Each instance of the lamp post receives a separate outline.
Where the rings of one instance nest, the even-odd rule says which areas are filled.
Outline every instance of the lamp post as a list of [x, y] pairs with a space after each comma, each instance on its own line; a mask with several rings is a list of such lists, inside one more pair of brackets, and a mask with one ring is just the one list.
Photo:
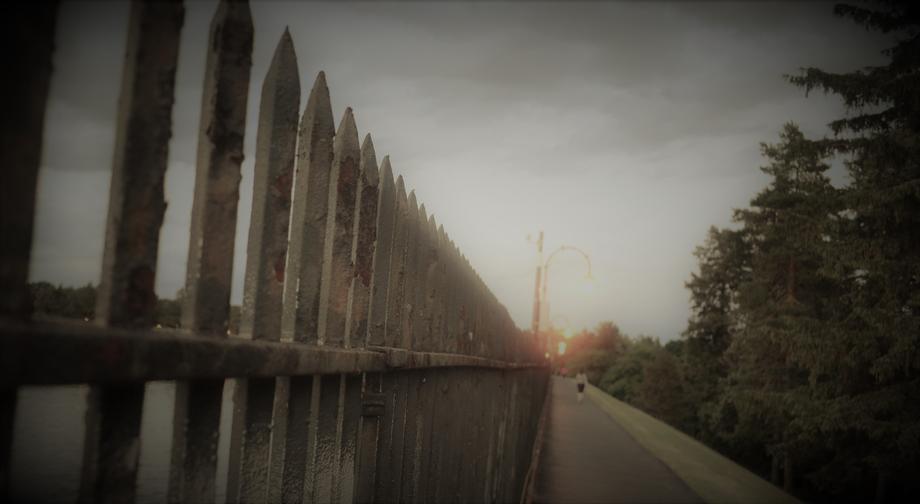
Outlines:
[[544, 307], [546, 312], [546, 318], [549, 319], [547, 296], [547, 291], [548, 269], [552, 261], [560, 252], [567, 251], [571, 251], [579, 253], [585, 260], [587, 264], [587, 268], [586, 279], [592, 279], [592, 271], [590, 258], [587, 253], [577, 247], [566, 245], [562, 245], [551, 253], [544, 263], [543, 260], [543, 232], [541, 231], [537, 240], [538, 254], [538, 265], [536, 271], [536, 277], [534, 298], [533, 321], [533, 332], [536, 339], [540, 343], [545, 354], [549, 353], [549, 340], [540, 338], [541, 317], [542, 319]]

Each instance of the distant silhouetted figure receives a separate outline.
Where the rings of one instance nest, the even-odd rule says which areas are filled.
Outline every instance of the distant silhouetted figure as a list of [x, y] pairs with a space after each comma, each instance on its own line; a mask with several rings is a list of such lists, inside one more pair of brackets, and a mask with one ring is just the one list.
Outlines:
[[581, 403], [583, 399], [585, 386], [586, 386], [587, 378], [584, 372], [581, 369], [577, 374], [575, 378], [577, 386], [578, 393], [577, 394], [578, 402]]

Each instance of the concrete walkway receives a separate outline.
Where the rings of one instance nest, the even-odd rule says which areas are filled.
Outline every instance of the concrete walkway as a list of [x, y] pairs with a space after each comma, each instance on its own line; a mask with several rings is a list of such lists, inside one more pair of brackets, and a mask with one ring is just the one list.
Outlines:
[[672, 503], [695, 502], [726, 503], [797, 503], [795, 499], [773, 485], [681, 432], [589, 385], [583, 403], [576, 402], [576, 386], [573, 380], [553, 377], [550, 407], [533, 495], [533, 503]]
[[580, 405], [576, 399], [576, 386], [574, 380], [553, 377], [551, 402], [537, 474], [534, 484], [533, 503], [694, 503], [702, 501], [671, 469], [655, 457], [588, 397]]

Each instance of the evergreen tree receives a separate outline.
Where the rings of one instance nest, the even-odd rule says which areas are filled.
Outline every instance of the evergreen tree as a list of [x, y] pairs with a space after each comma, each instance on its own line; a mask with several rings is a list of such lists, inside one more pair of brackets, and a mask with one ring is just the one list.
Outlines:
[[636, 404], [648, 413], [677, 428], [684, 429], [690, 423], [689, 418], [694, 413], [691, 408], [686, 391], [687, 386], [682, 375], [679, 359], [670, 351], [664, 348], [659, 348], [648, 362], [643, 366], [641, 383], [637, 388]]
[[886, 1], [869, 6], [836, 6], [835, 13], [893, 37], [895, 43], [886, 53], [890, 60], [884, 65], [846, 73], [833, 73], [809, 67], [789, 80], [809, 91], [816, 89], [840, 96], [847, 108], [846, 116], [830, 124], [836, 137], [821, 143], [846, 157], [850, 183], [843, 193], [844, 208], [837, 232], [839, 243], [828, 256], [828, 265], [838, 282], [846, 286], [846, 294], [839, 299], [843, 306], [833, 319], [834, 332], [815, 342], [813, 352], [800, 355], [816, 383], [814, 391], [818, 403], [815, 424], [838, 456], [819, 473], [817, 481], [828, 486], [867, 467], [877, 474], [876, 501], [884, 501], [891, 481], [907, 482], [917, 472], [920, 449], [920, 252], [920, 9], [917, 4]]
[[691, 278], [685, 285], [691, 293], [691, 314], [687, 328], [682, 335], [685, 346], [682, 357], [682, 372], [689, 385], [686, 390], [688, 402], [694, 405], [696, 411], [687, 420], [685, 428], [691, 434], [712, 445], [719, 444], [711, 425], [716, 414], [716, 409], [721, 392], [720, 382], [728, 374], [723, 355], [731, 341], [733, 329], [732, 312], [737, 305], [737, 289], [750, 275], [750, 252], [742, 232], [711, 227], [704, 245], [697, 247], [694, 253], [699, 262], [699, 273], [691, 273]]
[[733, 313], [737, 328], [726, 354], [731, 366], [722, 403], [732, 405], [734, 420], [723, 436], [731, 443], [757, 441], [777, 463], [781, 458], [785, 467], [785, 488], [791, 491], [795, 466], [807, 455], [811, 456], [820, 442], [811, 426], [809, 374], [799, 355], [809, 353], [811, 341], [822, 338], [827, 329], [825, 324], [837, 296], [834, 283], [823, 271], [824, 257], [837, 204], [836, 192], [825, 174], [829, 167], [824, 161], [828, 151], [825, 145], [807, 140], [794, 124], [786, 124], [781, 132], [779, 144], [762, 144], [762, 152], [770, 163], [761, 169], [772, 177], [772, 182], [751, 201], [751, 208], [736, 211], [735, 220], [743, 224], [743, 233], [751, 249], [751, 276], [738, 290], [738, 308]]
[[625, 351], [608, 366], [600, 379], [599, 387], [611, 395], [621, 400], [639, 406], [640, 387], [644, 378], [644, 369], [661, 349], [661, 345], [657, 339], [647, 336], [640, 336], [636, 338], [626, 340]]

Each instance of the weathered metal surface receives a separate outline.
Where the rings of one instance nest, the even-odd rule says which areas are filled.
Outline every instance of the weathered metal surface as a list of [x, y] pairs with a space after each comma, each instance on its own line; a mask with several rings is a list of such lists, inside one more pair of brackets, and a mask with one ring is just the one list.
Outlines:
[[[5, 6], [1, 21], [4, 45], [10, 49], [6, 57], [4, 87], [14, 99], [8, 100], [0, 120], [0, 190], [0, 268], [0, 315], [21, 319], [29, 319], [32, 304], [27, 285], [33, 232], [36, 186], [41, 157], [46, 104], [52, 70], [52, 58], [58, 2], [19, 3]], [[17, 392], [15, 388], [0, 388], [0, 500], [9, 499], [11, 449]]]
[[304, 479], [308, 458], [316, 441], [311, 435], [314, 430], [311, 424], [311, 405], [313, 401], [313, 376], [303, 376], [290, 378], [286, 434], [284, 438], [284, 460], [281, 478], [281, 502], [288, 503], [298, 503], [303, 502], [304, 494]]
[[[213, 21], [206, 74], [182, 332], [149, 330], [156, 299], [153, 293], [158, 235], [165, 207], [162, 191], [182, 5], [138, 2], [132, 8], [117, 139], [97, 325], [49, 323], [30, 324], [0, 319], [0, 388], [5, 414], [0, 422], [0, 492], [4, 491], [16, 386], [27, 384], [93, 383], [88, 410], [81, 499], [133, 501], [145, 380], [178, 380], [169, 496], [170, 501], [213, 501], [220, 404], [224, 378], [235, 376], [228, 485], [229, 502], [515, 501], [526, 476], [522, 469], [534, 436], [532, 421], [545, 388], [545, 365], [463, 255], [400, 179], [396, 183], [387, 157], [378, 170], [370, 136], [360, 148], [350, 108], [335, 133], [325, 76], [319, 73], [303, 115], [298, 139], [299, 79], [292, 41], [285, 30], [262, 89], [240, 338], [226, 338], [230, 275], [252, 39], [247, 4], [223, 1]], [[3, 280], [20, 291], [3, 289], [0, 314], [14, 314], [25, 278]], [[24, 178], [23, 212], [33, 210], [35, 159]], [[28, 248], [10, 255], [28, 263]]]
[[466, 268], [465, 267], [465, 258], [460, 252], [456, 244], [454, 243], [454, 253], [457, 271], [456, 289], [457, 303], [457, 331], [455, 336], [457, 348], [457, 352], [465, 355], [469, 355], [471, 320], [471, 309], [469, 297], [469, 287]]
[[[218, 339], [190, 335], [179, 330], [133, 331], [114, 328], [100, 328], [89, 324], [67, 323], [21, 325], [0, 322], [0, 387], [63, 384], [246, 377], [299, 376], [314, 374], [347, 373], [384, 371], [393, 367], [404, 369], [448, 367], [473, 367], [507, 369], [538, 367], [543, 364], [523, 362], [518, 363], [445, 353], [363, 349], [341, 349], [295, 345], [279, 342], [256, 341], [239, 338]], [[388, 358], [388, 352], [402, 352], [399, 358]], [[398, 362], [399, 366], [389, 366], [388, 362]]]
[[418, 250], [419, 220], [419, 213], [415, 193], [413, 190], [407, 197], [406, 241], [403, 268], [402, 293], [402, 307], [400, 336], [395, 346], [406, 349], [413, 348], [414, 325], [418, 310], [416, 304]]
[[285, 449], [287, 440], [290, 397], [290, 389], [291, 377], [281, 376], [275, 378], [275, 386], [272, 410], [272, 426], [271, 433], [267, 502], [280, 502], [282, 498], [283, 469], [286, 457]]
[[336, 480], [339, 458], [339, 452], [337, 438], [339, 432], [340, 410], [340, 404], [342, 397], [342, 375], [330, 375], [326, 376], [316, 376], [313, 380], [320, 380], [315, 459], [312, 473], [314, 478], [312, 498], [312, 502], [331, 502], [332, 498], [333, 488], [336, 484]]
[[[160, 229], [166, 204], [164, 198], [164, 176], [167, 163], [179, 39], [185, 8], [178, 2], [134, 2], [131, 7], [121, 93], [116, 122], [116, 136], [101, 280], [97, 295], [96, 322], [101, 326], [134, 327], [151, 327], [157, 306], [154, 285]], [[139, 432], [144, 386], [131, 384], [91, 390], [88, 409], [80, 495], [81, 500], [103, 502], [133, 502], [139, 454]]]
[[468, 457], [465, 463], [464, 480], [461, 499], [465, 502], [478, 501], [485, 479], [483, 471], [486, 465], [486, 457], [488, 450], [489, 430], [491, 425], [485, 423], [485, 415], [489, 407], [489, 399], [484, 386], [484, 380], [488, 373], [481, 373], [470, 369], [465, 373], [469, 376], [466, 400], [477, 406], [470, 409], [470, 429], [466, 430], [467, 440], [467, 447], [465, 451]]
[[381, 418], [381, 429], [378, 442], [377, 475], [375, 493], [375, 502], [395, 502], [399, 501], [403, 456], [402, 444], [405, 426], [407, 394], [406, 372], [391, 372], [383, 375], [383, 391], [385, 395], [385, 409], [384, 414]]
[[272, 378], [252, 378], [238, 381], [234, 392], [234, 428], [242, 429], [237, 439], [238, 447], [231, 446], [231, 462], [239, 461], [231, 464], [228, 480], [227, 498], [228, 502], [266, 502], [268, 497], [268, 485], [272, 428], [272, 415], [276, 380]]
[[520, 433], [516, 422], [517, 410], [517, 380], [514, 373], [505, 373], [505, 401], [506, 407], [504, 413], [504, 442], [501, 449], [500, 462], [501, 473], [497, 475], [498, 479], [498, 502], [506, 502], [514, 500], [513, 487], [514, 489], [513, 477], [515, 469], [514, 464], [515, 458], [515, 442]]
[[352, 253], [356, 218], [355, 207], [359, 182], [360, 147], [357, 130], [351, 108], [347, 108], [334, 139], [334, 158], [331, 171], [328, 204], [330, 215], [327, 222], [322, 275], [319, 320], [318, 325], [319, 343], [332, 346], [343, 346], [345, 342], [348, 295], [353, 275]]
[[379, 201], [377, 215], [376, 236], [377, 240], [374, 254], [373, 267], [371, 297], [368, 316], [369, 324], [367, 344], [383, 346], [386, 342], [387, 294], [390, 278], [390, 263], [394, 230], [396, 203], [396, 189], [388, 156], [381, 162]]
[[262, 86], [253, 178], [253, 198], [247, 246], [247, 257], [240, 325], [240, 335], [254, 339], [274, 341], [280, 340], [284, 284], [288, 239], [300, 93], [297, 59], [290, 34], [286, 30], [276, 47], [272, 61]]
[[473, 478], [478, 448], [476, 444], [478, 426], [476, 422], [476, 415], [481, 408], [480, 398], [474, 395], [476, 373], [468, 369], [460, 369], [459, 404], [466, 405], [460, 409], [460, 443], [458, 447], [459, 457], [458, 486], [455, 490], [456, 502], [470, 502], [470, 492], [480, 483]]
[[83, 469], [79, 499], [80, 502], [133, 502], [135, 495], [136, 474], [140, 448], [140, 419], [144, 396], [144, 384], [131, 383], [91, 389], [88, 395], [83, 460]]
[[224, 379], [177, 382], [175, 392], [172, 447], [169, 480], [168, 501], [173, 502], [204, 501], [214, 500], [218, 437], [222, 396]]
[[329, 181], [333, 158], [334, 125], [329, 95], [324, 73], [320, 72], [311, 91], [301, 122], [295, 171], [293, 203], [287, 265], [285, 272], [285, 293], [283, 297], [282, 338], [301, 342], [317, 342], [322, 270], [322, 261], [325, 244]]
[[482, 282], [475, 270], [471, 269], [473, 276], [472, 283], [473, 299], [475, 303], [475, 314], [473, 348], [473, 354], [480, 356], [490, 356], [489, 348], [491, 335], [488, 325], [489, 310], [491, 305], [491, 300], [488, 296], [488, 291]]
[[[4, 45], [9, 48], [4, 64], [4, 88], [10, 95], [0, 121], [0, 164], [3, 168], [0, 178], [0, 232], [4, 238], [0, 242], [0, 316], [11, 316], [22, 319], [28, 318], [31, 311], [31, 300], [26, 286], [31, 251], [37, 177], [41, 158], [46, 104], [52, 70], [52, 58], [58, 3], [54, 2], [18, 3], [5, 6], [1, 22]], [[0, 452], [0, 470], [7, 467], [7, 452]], [[0, 498], [4, 495], [6, 476], [0, 475]], [[0, 436], [7, 437], [8, 433], [0, 430]]]
[[339, 445], [339, 470], [337, 480], [337, 484], [333, 489], [333, 502], [340, 503], [352, 503], [355, 498], [358, 441], [360, 433], [360, 423], [362, 415], [362, 374], [351, 374], [343, 377], [344, 396], [341, 418], [341, 431]]
[[430, 214], [427, 231], [429, 262], [427, 270], [426, 287], [426, 306], [425, 311], [428, 317], [428, 327], [423, 341], [425, 349], [431, 351], [441, 351], [440, 343], [441, 339], [440, 324], [443, 312], [443, 306], [441, 302], [443, 287], [442, 271], [443, 267], [440, 249], [440, 237], [435, 216]]
[[454, 244], [445, 231], [444, 253], [446, 266], [445, 307], [445, 339], [446, 351], [452, 353], [460, 353], [458, 341], [461, 302], [459, 281], [460, 283], [459, 267]]
[[366, 373], [363, 378], [362, 397], [362, 413], [357, 450], [358, 455], [356, 473], [355, 502], [362, 503], [373, 502], [376, 479], [376, 464], [378, 448], [378, 435], [380, 428], [380, 421], [385, 405], [385, 399], [382, 393], [382, 378], [380, 373]]
[[303, 484], [303, 499], [307, 502], [315, 502], [315, 479], [317, 468], [317, 446], [318, 428], [322, 382], [318, 375], [314, 375], [312, 381], [311, 402], [309, 408], [309, 429], [307, 434], [309, 441]]
[[397, 378], [396, 373], [386, 373], [381, 376], [381, 389], [384, 399], [383, 415], [378, 418], [379, 426], [375, 467], [376, 473], [372, 500], [376, 502], [390, 502], [389, 497], [393, 482], [392, 470], [393, 442], [394, 429], [396, 424], [397, 390], [399, 380]]
[[409, 374], [409, 386], [406, 419], [406, 433], [404, 437], [404, 459], [402, 485], [400, 494], [402, 502], [417, 502], [419, 498], [419, 484], [422, 472], [421, 457], [423, 439], [426, 439], [426, 429], [424, 413], [430, 401], [428, 391], [432, 388], [428, 378], [429, 374], [422, 369]]
[[475, 319], [474, 355], [486, 356], [490, 355], [488, 349], [490, 341], [490, 333], [487, 326], [488, 309], [491, 304], [487, 294], [487, 289], [483, 284], [477, 273], [470, 266], [470, 269], [474, 276], [472, 283]]
[[385, 410], [385, 403], [386, 397], [384, 393], [373, 391], [365, 391], [362, 396], [361, 411], [361, 415], [365, 417], [379, 417], [383, 415]]
[[418, 209], [416, 247], [415, 255], [416, 259], [414, 271], [414, 283], [412, 304], [414, 313], [413, 319], [412, 342], [412, 348], [423, 351], [428, 349], [427, 342], [427, 334], [429, 327], [429, 314], [427, 310], [428, 278], [428, 268], [431, 261], [431, 256], [429, 248], [428, 223], [428, 217], [425, 205], [421, 204]]
[[116, 383], [128, 381], [174, 380], [201, 378], [297, 376], [318, 373], [336, 373], [386, 370], [386, 356], [381, 353], [355, 349], [350, 350], [302, 347], [282, 343], [255, 341], [238, 338], [218, 339], [190, 335], [180, 331], [129, 331], [77, 323], [16, 325], [0, 323], [0, 386], [88, 383]]
[[372, 140], [369, 133], [365, 138], [361, 148], [360, 173], [355, 212], [356, 217], [353, 245], [351, 255], [353, 266], [353, 276], [349, 292], [345, 334], [346, 334], [345, 347], [361, 347], [366, 345], [368, 334], [368, 317], [373, 271], [373, 266], [377, 237], [377, 214], [379, 198], [379, 174]]
[[99, 324], [127, 327], [149, 327], [153, 325], [156, 303], [154, 284], [159, 237], [165, 206], [163, 181], [167, 163], [169, 140], [171, 136], [171, 116], [180, 31], [185, 11], [180, 2], [151, 2], [133, 2], [131, 9], [121, 95], [116, 122], [115, 148], [101, 280], [97, 296], [96, 317]]
[[497, 448], [499, 429], [499, 419], [498, 415], [500, 403], [499, 394], [499, 382], [500, 372], [493, 372], [486, 375], [486, 382], [481, 389], [486, 398], [487, 404], [482, 423], [488, 427], [488, 443], [486, 453], [485, 463], [482, 467], [481, 479], [482, 483], [481, 492], [476, 499], [482, 502], [492, 502], [493, 472], [496, 468], [497, 456]]
[[447, 442], [447, 449], [444, 454], [443, 465], [443, 473], [438, 477], [442, 480], [438, 496], [445, 501], [452, 502], [459, 502], [458, 494], [460, 486], [460, 477], [463, 470], [462, 464], [464, 431], [468, 429], [465, 418], [465, 410], [468, 406], [463, 400], [464, 375], [461, 370], [454, 369], [449, 373], [450, 384], [449, 393], [451, 407], [447, 420], [448, 424], [445, 435]]
[[396, 182], [396, 202], [394, 216], [394, 228], [387, 291], [385, 333], [385, 346], [397, 347], [402, 339], [402, 317], [404, 310], [405, 280], [405, 269], [408, 227], [408, 202], [403, 178], [400, 174]]
[[230, 295], [241, 165], [244, 156], [243, 151], [253, 40], [253, 26], [248, 2], [222, 0], [211, 22], [207, 51], [197, 151], [197, 163], [191, 221], [184, 303], [182, 311], [182, 326], [193, 331], [225, 337], [228, 329]]
[[473, 355], [472, 346], [476, 335], [474, 325], [475, 319], [471, 276], [466, 258], [455, 247], [455, 253], [458, 258], [458, 274], [459, 278], [457, 284], [459, 306], [458, 343], [459, 352], [466, 355]]
[[433, 272], [435, 289], [432, 301], [434, 305], [433, 323], [431, 328], [432, 352], [447, 352], [447, 326], [446, 322], [447, 306], [447, 291], [449, 287], [447, 283], [447, 240], [444, 235], [444, 226], [439, 225], [432, 215], [430, 226], [434, 227], [430, 230], [437, 243], [437, 264]]
[[412, 487], [408, 494], [413, 502], [427, 502], [427, 480], [432, 469], [430, 463], [431, 447], [437, 435], [434, 431], [434, 420], [436, 409], [437, 388], [436, 387], [438, 371], [430, 370], [422, 370], [419, 382], [418, 406], [416, 410], [415, 420], [418, 426], [413, 460]]
[[[198, 145], [198, 153], [182, 319], [182, 326], [197, 333], [222, 338], [228, 333], [231, 283], [238, 199], [253, 39], [253, 30], [248, 1], [225, 1], [220, 3], [211, 24], [206, 62]], [[168, 497], [171, 502], [212, 501], [215, 495], [216, 455], [223, 379], [197, 382], [178, 382], [176, 386], [172, 455]]]
[[[277, 44], [272, 61], [262, 86], [259, 123], [257, 135], [252, 211], [247, 250], [247, 258], [240, 331], [241, 338], [278, 342], [281, 332], [281, 313], [295, 149], [300, 92], [297, 62], [292, 40], [287, 29]], [[278, 379], [274, 392], [278, 392], [273, 401], [246, 402], [246, 395], [235, 394], [231, 447], [231, 456], [241, 461], [230, 468], [228, 497], [232, 503], [242, 485], [254, 474], [261, 474], [258, 469], [245, 466], [252, 463], [270, 463], [270, 471], [265, 486], [275, 492], [285, 452], [279, 440], [283, 440], [287, 415], [289, 384], [285, 379]], [[258, 425], [249, 425], [250, 420], [260, 421], [266, 417], [274, 419], [272, 435], [267, 438], [261, 435]], [[264, 461], [259, 457], [242, 457], [238, 452], [245, 447], [252, 453], [271, 452], [270, 461]], [[266, 494], [259, 498], [266, 499], [273, 496]], [[270, 442], [273, 446], [258, 446]], [[254, 411], [254, 407], [268, 410]]]
[[438, 373], [434, 380], [434, 414], [431, 422], [434, 435], [431, 438], [432, 442], [428, 450], [428, 466], [430, 471], [425, 483], [425, 494], [429, 500], [436, 501], [438, 495], [440, 475], [444, 469], [443, 457], [448, 440], [446, 435], [449, 424], [449, 413], [452, 409], [448, 394], [450, 383], [449, 375], [452, 370]]
[[416, 372], [411, 370], [397, 374], [398, 384], [392, 445], [393, 449], [391, 480], [389, 491], [391, 496], [390, 501], [399, 502], [404, 500], [401, 493], [402, 489], [402, 483], [408, 476], [406, 465], [406, 452], [404, 447], [410, 431], [409, 424], [415, 409], [414, 401], [411, 395], [411, 378]]
[[10, 387], [4, 387], [0, 389], [0, 453], [3, 457], [0, 461], [0, 499], [8, 499], [10, 484], [10, 465], [12, 441], [12, 436], [17, 398], [17, 389]]

